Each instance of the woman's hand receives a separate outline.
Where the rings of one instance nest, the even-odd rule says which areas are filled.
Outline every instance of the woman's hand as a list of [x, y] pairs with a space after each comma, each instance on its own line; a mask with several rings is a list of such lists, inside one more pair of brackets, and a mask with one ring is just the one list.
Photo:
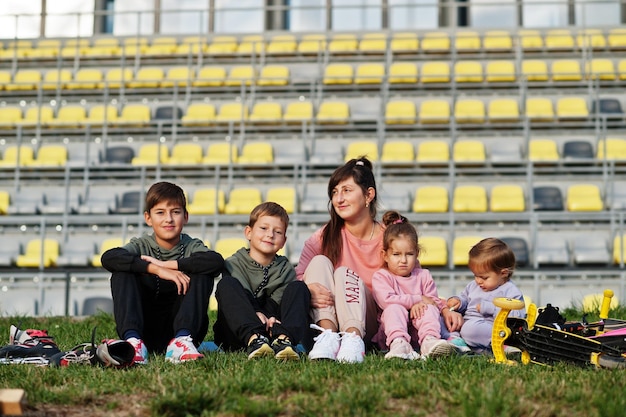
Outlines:
[[320, 308], [332, 306], [334, 305], [334, 296], [332, 292], [328, 289], [322, 285], [318, 283], [312, 283], [308, 284], [308, 288], [311, 294], [311, 307], [316, 308]]
[[463, 322], [463, 318], [461, 314], [457, 312], [452, 311], [448, 308], [444, 308], [441, 313], [443, 317], [445, 324], [449, 332], [458, 331], [461, 329]]

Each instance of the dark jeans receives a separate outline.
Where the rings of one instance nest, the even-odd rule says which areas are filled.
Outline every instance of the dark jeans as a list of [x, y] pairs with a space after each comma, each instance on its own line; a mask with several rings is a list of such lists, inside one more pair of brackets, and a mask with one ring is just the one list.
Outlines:
[[185, 295], [178, 295], [176, 286], [173, 282], [161, 279], [153, 275], [124, 272], [114, 272], [111, 277], [111, 286], [117, 332], [121, 338], [129, 329], [139, 332], [146, 346], [150, 352], [164, 352], [169, 342], [178, 330], [185, 329], [189, 330], [196, 346], [202, 342], [208, 331], [208, 307], [209, 299], [214, 283], [214, 278], [204, 275], [190, 275], [190, 285]]
[[310, 293], [305, 283], [301, 281], [293, 281], [286, 287], [279, 305], [269, 297], [264, 300], [257, 300], [261, 305], [261, 312], [268, 317], [276, 317], [282, 324], [276, 323], [271, 330], [272, 335], [268, 334], [263, 323], [259, 320], [254, 307], [254, 299], [252, 293], [244, 288], [236, 278], [225, 276], [217, 283], [216, 296], [218, 303], [218, 316], [214, 327], [215, 343], [225, 350], [238, 350], [246, 347], [249, 339], [253, 334], [258, 334], [276, 337], [282, 334], [286, 335], [294, 344], [299, 344], [308, 333], [310, 301]]

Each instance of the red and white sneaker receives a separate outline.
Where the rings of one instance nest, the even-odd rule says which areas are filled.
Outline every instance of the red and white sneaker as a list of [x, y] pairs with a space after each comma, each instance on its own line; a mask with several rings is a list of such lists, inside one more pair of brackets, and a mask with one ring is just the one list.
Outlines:
[[133, 364], [148, 364], [148, 352], [146, 347], [142, 340], [137, 338], [132, 337], [126, 340], [133, 346], [135, 353], [133, 360]]
[[166, 351], [165, 360], [172, 363], [178, 363], [200, 359], [205, 356], [198, 351], [193, 343], [191, 336], [180, 336], [171, 340]]

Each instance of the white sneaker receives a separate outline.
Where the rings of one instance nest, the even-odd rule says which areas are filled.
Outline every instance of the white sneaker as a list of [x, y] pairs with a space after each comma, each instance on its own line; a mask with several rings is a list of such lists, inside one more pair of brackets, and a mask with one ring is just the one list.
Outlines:
[[180, 336], [171, 340], [167, 348], [165, 358], [166, 362], [177, 363], [185, 362], [203, 358], [205, 356], [198, 352], [190, 336]]
[[142, 340], [134, 337], [132, 337], [126, 340], [133, 346], [135, 351], [135, 355], [133, 361], [134, 364], [148, 364], [148, 351], [145, 345]]
[[340, 362], [349, 363], [358, 363], [363, 362], [365, 354], [365, 346], [362, 338], [353, 332], [350, 333], [342, 332], [341, 343], [336, 359]]
[[456, 350], [455, 346], [449, 343], [445, 340], [436, 338], [432, 336], [427, 336], [424, 340], [421, 345], [421, 352], [422, 356], [431, 358], [435, 358], [451, 356], [455, 354]]
[[310, 360], [325, 359], [333, 361], [337, 359], [337, 353], [340, 347], [340, 335], [337, 333], [329, 329], [325, 329], [315, 324], [311, 324], [310, 328], [318, 330], [322, 332], [314, 338], [315, 343], [308, 356]]
[[420, 355], [413, 348], [404, 338], [400, 337], [393, 340], [390, 346], [389, 352], [385, 355], [385, 359], [398, 358], [408, 360], [413, 360], [420, 359]]

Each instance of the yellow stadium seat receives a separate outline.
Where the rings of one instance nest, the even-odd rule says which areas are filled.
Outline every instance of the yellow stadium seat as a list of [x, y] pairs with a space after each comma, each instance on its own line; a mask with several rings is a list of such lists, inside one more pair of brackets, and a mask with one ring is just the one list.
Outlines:
[[5, 89], [6, 86], [12, 82], [12, 74], [10, 70], [0, 70], [0, 90]]
[[168, 69], [162, 81], [160, 82], [160, 86], [166, 88], [171, 88], [175, 86], [182, 87], [187, 87], [185, 86], [190, 85], [195, 78], [194, 70], [192, 68], [180, 66], [181, 67], [173, 67]]
[[618, 66], [619, 79], [622, 80], [626, 79], [626, 59], [624, 59], [619, 61]]
[[344, 159], [344, 163], [352, 159], [355, 159], [361, 156], [366, 156], [369, 160], [373, 162], [377, 161], [379, 156], [378, 151], [378, 144], [374, 141], [370, 141], [365, 140], [361, 141], [353, 141], [349, 142], [346, 148]]
[[421, 83], [445, 83], [450, 82], [450, 65], [448, 62], [434, 61], [429, 61], [424, 63], [421, 67]]
[[491, 60], [486, 63], [486, 80], [489, 82], [516, 82], [516, 74], [515, 65], [513, 61]]
[[605, 48], [607, 44], [606, 39], [604, 35], [600, 29], [593, 29], [587, 28], [579, 31], [576, 37], [576, 43], [579, 48], [601, 49]]
[[613, 263], [618, 264], [626, 263], [626, 234], [623, 235], [619, 234], [614, 237], [613, 242]]
[[424, 186], [417, 189], [412, 206], [412, 212], [419, 213], [435, 212], [440, 213], [447, 212], [449, 207], [449, 202], [448, 191], [445, 187], [437, 186]]
[[256, 206], [262, 202], [261, 192], [259, 189], [250, 187], [243, 187], [241, 188], [235, 188], [230, 191], [224, 212], [226, 214], [249, 214]]
[[0, 166], [5, 167], [16, 167], [18, 160], [18, 156], [20, 166], [27, 166], [31, 164], [34, 159], [34, 152], [33, 148], [27, 145], [20, 145], [19, 147], [15, 145], [9, 145], [4, 151], [2, 160], [0, 160]]
[[95, 126], [101, 126], [107, 123], [116, 124], [118, 116], [118, 111], [116, 107], [112, 105], [95, 105], [89, 109], [88, 116], [83, 123], [88, 124]]
[[107, 37], [103, 38], [98, 38], [94, 40], [91, 46], [86, 48], [84, 55], [90, 57], [109, 57], [116, 56], [120, 55], [121, 51], [119, 42], [118, 38], [114, 37]]
[[573, 50], [574, 46], [574, 39], [569, 29], [552, 29], [548, 30], [545, 36], [545, 45], [547, 49], [560, 49]]
[[279, 123], [282, 119], [282, 107], [280, 103], [274, 102], [258, 102], [253, 105], [252, 111], [249, 117], [249, 121], [256, 123]]
[[297, 51], [302, 54], [317, 54], [325, 50], [327, 44], [325, 35], [321, 34], [308, 34], [303, 36], [298, 44]]
[[487, 111], [489, 122], [511, 122], [518, 121], [520, 116], [519, 107], [518, 103], [516, 99], [502, 98], [494, 99], [489, 101]]
[[17, 256], [16, 261], [16, 266], [20, 267], [31, 268], [41, 267], [48, 268], [56, 265], [60, 250], [60, 246], [58, 240], [47, 238], [42, 241], [39, 239], [30, 240], [27, 244], [24, 253]]
[[591, 79], [608, 80], [612, 81], [617, 78], [614, 65], [612, 60], [610, 59], [595, 58], [586, 63], [585, 70], [586, 77]]
[[138, 70], [133, 79], [128, 82], [127, 85], [130, 88], [157, 88], [162, 82], [164, 78], [164, 69], [157, 67], [143, 67]]
[[266, 44], [262, 35], [247, 35], [242, 37], [237, 47], [236, 52], [239, 54], [249, 55], [254, 53], [255, 54], [260, 54], [265, 51], [267, 45]]
[[29, 161], [29, 166], [36, 166], [40, 167], [44, 166], [53, 167], [60, 167], [65, 166], [68, 156], [68, 152], [65, 146], [66, 145], [44, 144], [39, 149], [37, 153], [37, 157], [30, 162]]
[[[594, 313], [599, 314], [600, 312], [604, 297], [604, 293], [598, 293], [596, 294], [588, 294], [583, 297], [582, 304], [582, 309], [583, 313]], [[616, 297], [612, 297], [609, 304], [609, 309], [613, 310], [619, 307], [619, 303]]]
[[450, 152], [448, 143], [444, 141], [432, 140], [434, 141], [428, 141], [420, 142], [418, 146], [417, 157], [417, 162], [422, 163], [447, 163], [450, 158]]
[[437, 53], [448, 52], [450, 48], [451, 41], [448, 33], [441, 31], [437, 31], [433, 32], [427, 32], [424, 36], [421, 41], [422, 51], [429, 53]]
[[8, 106], [6, 107], [0, 107], [0, 128], [11, 128], [16, 126], [22, 119], [22, 111], [20, 107], [16, 106]]
[[215, 120], [218, 123], [225, 123], [245, 121], [248, 119], [248, 106], [238, 102], [234, 102], [232, 103], [225, 103], [220, 106], [217, 114]]
[[32, 49], [34, 45], [32, 40], [26, 39], [18, 39], [7, 42], [7, 43], [0, 58], [10, 59], [17, 58], [17, 59], [26, 58]]
[[176, 47], [174, 53], [181, 55], [186, 55], [190, 54], [195, 55], [203, 55], [207, 52], [207, 48], [208, 42], [205, 36], [187, 36], [182, 39], [180, 43]]
[[145, 47], [143, 54], [146, 56], [171, 55], [175, 53], [178, 45], [178, 41], [176, 37], [170, 36], [160, 36], [153, 38], [149, 45]]
[[385, 66], [381, 63], [362, 63], [357, 66], [357, 68], [354, 80], [355, 84], [379, 84], [383, 82], [385, 75]]
[[224, 85], [225, 80], [227, 75], [226, 69], [222, 67], [216, 66], [205, 66], [200, 69], [197, 74], [195, 79], [191, 82], [194, 87], [215, 87]]
[[103, 73], [101, 69], [95, 68], [80, 68], [75, 74], [72, 80], [66, 83], [66, 88], [71, 89], [94, 89], [101, 85], [103, 78]]
[[439, 267], [447, 266], [448, 260], [447, 242], [443, 237], [435, 236], [421, 236], [419, 239], [419, 244], [420, 248], [419, 259], [420, 265], [424, 267]]
[[37, 89], [42, 80], [42, 75], [39, 70], [27, 69], [18, 69], [15, 73], [13, 77], [13, 83], [5, 85], [5, 89], [10, 91], [33, 90]]
[[341, 101], [323, 101], [319, 107], [316, 117], [318, 123], [327, 124], [344, 124], [348, 122], [350, 117], [350, 109], [348, 103]]
[[137, 156], [133, 157], [131, 161], [132, 165], [156, 165], [160, 160], [160, 164], [167, 164], [169, 159], [169, 151], [166, 145], [160, 144], [145, 144], [140, 147]]
[[555, 81], [578, 81], [582, 80], [582, 76], [581, 67], [579, 61], [575, 60], [564, 59], [562, 60], [557, 60], [553, 61], [551, 66], [552, 80]]
[[37, 42], [36, 46], [29, 50], [28, 49], [27, 56], [30, 58], [53, 58], [58, 56], [60, 52], [61, 48], [61, 41], [57, 39], [42, 39]]
[[183, 126], [207, 126], [213, 123], [216, 115], [215, 107], [213, 104], [205, 103], [191, 103], [187, 108], [185, 114], [181, 117], [181, 122]]
[[528, 152], [528, 156], [529, 160], [533, 161], [550, 162], [555, 162], [559, 160], [559, 155], [558, 151], [557, 144], [554, 140], [550, 139], [531, 139], [529, 142]]
[[526, 99], [525, 106], [525, 115], [532, 121], [550, 121], [554, 120], [554, 113], [552, 101], [550, 98], [544, 97], [531, 97]]
[[137, 37], [133, 37], [125, 38], [120, 41], [120, 52], [128, 57], [137, 55], [141, 56], [145, 54], [149, 44], [148, 38], [143, 36]]
[[42, 88], [46, 90], [53, 90], [58, 88], [60, 89], [65, 88], [66, 84], [71, 81], [73, 76], [71, 71], [68, 69], [62, 69], [58, 70], [50, 70], [45, 73], [42, 84]]
[[80, 105], [67, 105], [60, 108], [57, 113], [56, 117], [49, 122], [50, 126], [65, 127], [69, 127], [76, 128], [84, 124], [84, 123], [87, 118], [87, 112], [84, 106]]
[[24, 114], [23, 119], [17, 124], [24, 126], [34, 126], [40, 124], [46, 126], [54, 119], [54, 111], [52, 107], [46, 105], [39, 107], [34, 106], [27, 109]]
[[389, 164], [390, 163], [412, 163], [415, 159], [415, 152], [413, 144], [409, 141], [397, 140], [388, 140], [383, 145], [381, 157], [381, 162]]
[[511, 33], [507, 31], [495, 30], [489, 30], [485, 32], [483, 40], [483, 49], [488, 52], [499, 52], [503, 51], [507, 52], [513, 50], [513, 43]]
[[394, 53], [410, 53], [417, 52], [419, 48], [419, 42], [417, 34], [413, 32], [401, 32], [393, 34], [390, 44], [391, 51]]
[[475, 31], [462, 30], [455, 33], [454, 38], [454, 45], [456, 50], [461, 53], [470, 52], [478, 52], [481, 48], [481, 42], [479, 34]]
[[485, 144], [479, 140], [468, 140], [459, 140], [454, 143], [453, 148], [453, 160], [457, 163], [484, 163], [486, 158]]
[[488, 207], [487, 197], [487, 193], [484, 187], [479, 185], [459, 185], [454, 189], [453, 200], [453, 212], [486, 212]]
[[593, 184], [574, 184], [569, 187], [567, 191], [566, 202], [566, 209], [569, 211], [602, 211], [604, 207], [599, 187]]
[[333, 85], [350, 84], [353, 82], [354, 71], [352, 65], [348, 64], [338, 63], [331, 63], [326, 66], [324, 72], [323, 80], [323, 84], [329, 85]]
[[385, 114], [385, 122], [388, 124], [414, 124], [417, 119], [417, 112], [415, 102], [408, 100], [395, 100], [389, 101], [386, 105]]
[[289, 83], [290, 73], [289, 67], [282, 65], [265, 65], [261, 70], [257, 83], [257, 85], [262, 86], [284, 86]]
[[607, 37], [607, 42], [610, 48], [617, 49], [622, 49], [626, 47], [626, 28], [614, 28], [609, 30]]
[[128, 68], [110, 68], [106, 73], [104, 79], [103, 86], [110, 88], [116, 89], [127, 86], [129, 82], [133, 79], [133, 73], [132, 69]]
[[101, 259], [102, 255], [105, 252], [111, 249], [123, 246], [124, 243], [122, 238], [105, 238], [100, 244], [98, 253], [93, 255], [91, 262], [91, 265], [95, 267], [102, 267]]
[[491, 190], [490, 210], [494, 212], [524, 212], [526, 207], [523, 187], [516, 184], [503, 184], [494, 186]]
[[597, 147], [597, 159], [602, 160], [606, 159], [609, 160], [626, 160], [626, 139], [618, 138], [612, 138], [608, 138], [599, 140]]
[[483, 81], [483, 70], [481, 62], [477, 61], [457, 61], [454, 66], [454, 78], [456, 82], [461, 83], [471, 82], [472, 83], [478, 82], [479, 83]]
[[223, 190], [217, 190], [213, 188], [203, 188], [195, 190], [193, 194], [190, 202], [187, 207], [189, 214], [196, 215], [206, 215], [210, 214], [223, 213], [225, 208], [225, 194]]
[[522, 76], [526, 78], [526, 80], [531, 81], [547, 81], [549, 77], [548, 76], [548, 71], [547, 62], [540, 60], [523, 60], [522, 63]]
[[454, 116], [457, 123], [483, 123], [485, 120], [485, 106], [482, 100], [478, 99], [459, 99], [455, 102], [454, 109]]
[[394, 84], [409, 83], [417, 83], [418, 79], [418, 68], [415, 63], [407, 62], [395, 62], [390, 65], [388, 78], [390, 83]]
[[437, 99], [427, 99], [421, 103], [419, 111], [419, 122], [423, 124], [445, 124], [449, 122], [450, 118], [450, 106], [449, 101]]
[[453, 264], [456, 266], [464, 266], [468, 265], [469, 259], [469, 252], [471, 248], [479, 242], [482, 238], [478, 236], [456, 236], [453, 241]]
[[276, 35], [271, 37], [270, 41], [267, 46], [266, 51], [269, 54], [291, 54], [295, 53], [297, 48], [297, 43], [295, 35]]
[[241, 248], [248, 248], [249, 244], [247, 240], [243, 238], [221, 238], [216, 241], [214, 250], [223, 256], [224, 260], [225, 259], [231, 256]]
[[243, 84], [249, 86], [256, 82], [256, 78], [257, 74], [256, 70], [253, 66], [249, 65], [242, 65], [238, 66], [235, 66], [230, 69], [226, 78], [223, 85], [230, 86], [240, 86]]
[[356, 52], [358, 47], [358, 43], [356, 35], [350, 34], [336, 34], [332, 36], [328, 45], [328, 51], [331, 53], [352, 53]]
[[264, 142], [248, 142], [243, 145], [241, 153], [238, 159], [238, 164], [262, 164], [260, 165], [272, 164], [274, 160], [274, 154], [273, 147], [270, 143]]
[[313, 104], [309, 101], [295, 101], [287, 104], [285, 110], [284, 114], [283, 119], [286, 123], [299, 123], [304, 121], [309, 122], [313, 119]]
[[275, 202], [279, 204], [290, 214], [295, 212], [297, 201], [296, 191], [295, 191], [294, 187], [273, 187], [267, 190], [265, 201], [270, 201]]
[[215, 36], [208, 45], [206, 49], [207, 54], [212, 55], [224, 55], [233, 54], [236, 52], [238, 45], [237, 38], [234, 36]]
[[387, 34], [383, 33], [365, 33], [362, 37], [358, 43], [358, 50], [363, 53], [384, 53], [388, 49], [387, 42]]
[[177, 143], [173, 146], [172, 151], [167, 163], [170, 165], [189, 165], [200, 164], [203, 158], [203, 154], [202, 145], [195, 143]]
[[562, 97], [557, 99], [556, 106], [556, 114], [558, 118], [563, 119], [585, 119], [589, 116], [589, 112], [585, 98], [581, 97]]
[[208, 146], [206, 154], [202, 162], [205, 164], [215, 165], [216, 164], [221, 164], [238, 163], [238, 150], [237, 146], [228, 142], [221, 142], [219, 143], [212, 143]]
[[4, 190], [0, 190], [0, 215], [4, 215], [8, 213], [8, 209], [10, 204], [10, 195], [8, 191]]
[[151, 117], [151, 111], [149, 105], [135, 103], [133, 104], [128, 104], [123, 107], [120, 115], [115, 122], [120, 125], [137, 126], [143, 126], [149, 124]]

